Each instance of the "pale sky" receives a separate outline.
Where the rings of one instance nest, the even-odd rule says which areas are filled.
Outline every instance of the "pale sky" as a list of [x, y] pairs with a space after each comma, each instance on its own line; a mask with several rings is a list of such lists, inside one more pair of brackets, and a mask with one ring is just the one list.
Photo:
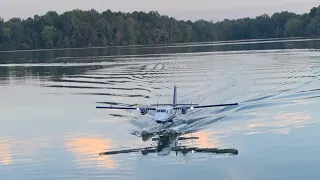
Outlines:
[[109, 9], [113, 11], [122, 11], [124, 12], [157, 10], [161, 14], [168, 15], [181, 20], [191, 20], [193, 21], [199, 19], [212, 20], [214, 21], [226, 18], [255, 17], [264, 13], [271, 14], [275, 12], [285, 11], [285, 10], [297, 13], [303, 13], [308, 12], [312, 7], [316, 7], [320, 5], [320, 0], [251, 0], [88, 0], [84, 1], [78, 0], [0, 0], [0, 16], [6, 20], [13, 17], [19, 17], [24, 19], [28, 17], [33, 17], [35, 14], [42, 15], [51, 10], [57, 11], [59, 14], [76, 8], [86, 10], [93, 8], [100, 12]]

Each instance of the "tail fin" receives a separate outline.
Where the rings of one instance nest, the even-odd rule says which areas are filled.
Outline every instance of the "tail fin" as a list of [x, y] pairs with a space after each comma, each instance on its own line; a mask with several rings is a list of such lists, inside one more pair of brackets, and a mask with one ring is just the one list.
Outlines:
[[177, 104], [177, 96], [176, 98], [177, 95], [176, 86], [174, 86], [173, 100], [173, 106], [175, 107]]

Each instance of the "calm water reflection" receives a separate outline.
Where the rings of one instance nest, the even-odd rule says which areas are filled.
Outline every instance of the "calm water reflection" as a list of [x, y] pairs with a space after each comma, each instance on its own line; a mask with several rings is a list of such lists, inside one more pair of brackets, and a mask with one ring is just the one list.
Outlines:
[[[40, 51], [0, 52], [0, 107], [1, 111], [0, 130], [0, 179], [163, 179], [164, 175], [168, 179], [251, 179], [319, 179], [318, 169], [320, 158], [316, 155], [320, 148], [316, 140], [319, 136], [319, 89], [320, 61], [319, 40], [289, 41], [229, 42], [194, 44], [156, 47], [152, 46], [144, 47], [109, 48]], [[97, 103], [120, 105], [145, 105], [171, 102], [173, 85], [178, 85], [178, 101], [182, 103], [193, 103], [205, 104], [231, 102], [239, 102], [241, 106], [196, 110], [178, 118], [189, 123], [184, 131], [192, 133], [185, 136], [198, 136], [200, 140], [186, 141], [183, 145], [199, 147], [236, 148], [240, 155], [234, 156], [195, 153], [184, 155], [158, 156], [154, 154], [143, 156], [138, 153], [124, 154], [113, 156], [99, 156], [99, 153], [113, 149], [143, 147], [150, 146], [151, 141], [145, 142], [130, 133], [151, 125], [150, 116], [140, 116], [137, 112], [117, 111], [104, 111], [95, 109]], [[121, 54], [129, 56], [112, 56]]]

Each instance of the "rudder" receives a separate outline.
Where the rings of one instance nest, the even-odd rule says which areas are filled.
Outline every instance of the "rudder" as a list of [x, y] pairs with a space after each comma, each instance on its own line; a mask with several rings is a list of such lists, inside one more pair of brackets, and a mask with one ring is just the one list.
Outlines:
[[176, 86], [174, 86], [173, 100], [173, 106], [175, 107], [177, 104], [177, 93]]

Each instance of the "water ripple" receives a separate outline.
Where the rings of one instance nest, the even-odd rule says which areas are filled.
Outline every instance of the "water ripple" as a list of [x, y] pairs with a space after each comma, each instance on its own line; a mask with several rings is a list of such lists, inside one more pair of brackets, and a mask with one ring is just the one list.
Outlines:
[[[173, 155], [168, 157], [142, 156], [138, 154], [123, 155], [115, 157], [97, 156], [102, 151], [127, 146], [149, 146], [151, 142], [142, 142], [129, 134], [132, 131], [140, 130], [154, 123], [149, 116], [142, 116], [136, 111], [97, 111], [94, 107], [98, 104], [125, 106], [146, 106], [151, 104], [172, 102], [173, 86], [178, 86], [178, 103], [211, 104], [239, 102], [239, 106], [190, 110], [186, 115], [178, 115], [177, 120], [188, 125], [182, 130], [200, 138], [197, 142], [182, 142], [187, 145], [205, 147], [224, 147], [235, 146], [240, 149], [245, 149], [239, 158], [245, 165], [237, 163], [239, 159], [214, 159], [220, 163], [216, 168], [229, 168], [231, 163], [236, 170], [244, 172], [242, 168], [247, 168], [253, 171], [262, 172], [266, 166], [249, 166], [248, 158], [263, 158], [256, 153], [260, 148], [273, 150], [275, 146], [297, 142], [295, 138], [300, 138], [304, 135], [295, 132], [295, 136], [280, 140], [270, 134], [287, 135], [298, 129], [308, 128], [311, 132], [318, 123], [319, 114], [316, 109], [320, 94], [320, 65], [319, 61], [320, 51], [313, 49], [256, 50], [190, 53], [179, 53], [162, 56], [161, 55], [121, 56], [111, 59], [107, 55], [80, 57], [56, 57], [48, 63], [13, 63], [1, 64], [0, 85], [0, 93], [2, 113], [0, 139], [0, 172], [0, 179], [19, 179], [24, 178], [33, 179], [144, 179], [143, 175], [156, 171], [162, 167], [169, 177], [174, 172], [183, 172], [188, 166], [179, 166], [184, 163], [189, 163], [191, 169], [211, 171], [212, 163], [212, 156], [194, 155], [180, 158]], [[279, 161], [281, 155], [273, 154], [268, 158]], [[265, 143], [265, 138], [270, 139], [269, 143], [277, 142], [277, 145]], [[312, 138], [307, 137], [300, 143], [308, 143], [307, 140]], [[31, 134], [39, 138], [30, 138]], [[180, 178], [187, 177], [182, 173]], [[253, 161], [260, 165], [261, 161]], [[252, 157], [247, 155], [253, 153]], [[282, 161], [287, 166], [291, 166]]]

